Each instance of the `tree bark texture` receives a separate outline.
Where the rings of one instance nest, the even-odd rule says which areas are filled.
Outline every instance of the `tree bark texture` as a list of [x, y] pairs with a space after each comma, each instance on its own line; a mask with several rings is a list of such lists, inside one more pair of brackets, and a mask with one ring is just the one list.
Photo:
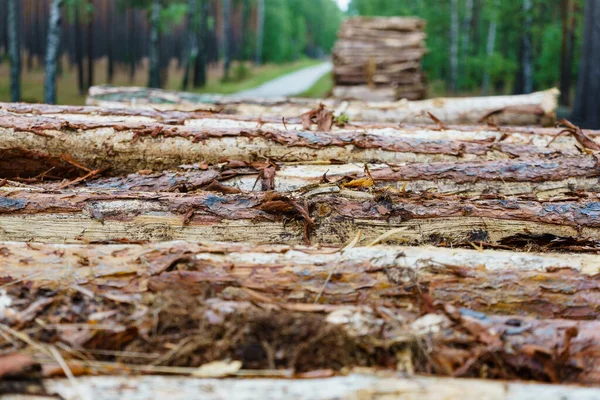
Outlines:
[[45, 87], [44, 102], [48, 104], [56, 104], [56, 80], [57, 60], [60, 44], [60, 38], [61, 30], [60, 26], [61, 22], [61, 8], [64, 0], [53, 0], [51, 4], [49, 28], [48, 29], [48, 35], [45, 65]]
[[[548, 254], [419, 247], [376, 246], [343, 249], [300, 247], [205, 242], [199, 243], [169, 242], [157, 244], [130, 245], [50, 245], [0, 242], [5, 256], [0, 260], [1, 278], [30, 281], [34, 287], [56, 290], [74, 285], [90, 287], [103, 286], [138, 292], [142, 280], [148, 287], [169, 285], [194, 290], [185, 284], [209, 281], [215, 285], [247, 288], [279, 304], [316, 304], [334, 306], [364, 304], [409, 309], [419, 308], [423, 300], [418, 292], [427, 292], [433, 303], [462, 307], [493, 314], [513, 314], [541, 318], [598, 319], [600, 306], [599, 284], [593, 278], [600, 270], [594, 254]], [[236, 300], [247, 300], [247, 294], [239, 293], [237, 297], [232, 293]]]
[[[87, 270], [86, 262], [96, 263], [89, 249], [58, 248], [47, 255], [49, 259], [72, 257], [59, 281], [19, 281], [7, 276], [3, 300], [10, 299], [10, 306], [5, 306], [0, 347], [12, 349], [19, 346], [10, 333], [17, 329], [37, 344], [33, 351], [42, 353], [51, 344], [65, 350], [65, 357], [73, 368], [80, 366], [108, 372], [117, 365], [135, 371], [177, 371], [173, 367], [195, 368], [213, 361], [240, 360], [242, 369], [298, 373], [329, 369], [333, 375], [343, 367], [374, 367], [442, 376], [477, 377], [483, 368], [488, 378], [533, 380], [558, 383], [599, 384], [598, 322], [533, 318], [523, 314], [500, 316], [457, 307], [430, 298], [437, 290], [420, 283], [406, 268], [388, 268], [354, 260], [340, 261], [350, 250], [324, 256], [332, 259], [328, 269], [321, 266], [311, 272], [311, 263], [294, 265], [293, 261], [277, 264], [287, 252], [303, 261], [323, 254], [323, 250], [315, 249], [280, 249], [255, 248], [251, 254], [222, 255], [232, 247], [176, 244], [181, 251], [157, 248], [138, 255], [133, 272], [123, 276], [123, 261], [112, 274], [108, 265], [102, 264], [66, 289], [53, 290], [58, 284], [67, 286], [72, 270]], [[463, 276], [478, 270], [451, 266], [443, 273], [434, 264], [432, 275], [453, 285]], [[98, 248], [109, 261], [118, 259], [120, 252], [126, 257], [135, 257], [129, 246], [107, 247]], [[360, 296], [374, 287], [387, 291], [382, 298], [361, 300]], [[584, 308], [590, 310], [585, 293], [590, 278], [581, 277], [579, 281]], [[22, 244], [27, 255], [46, 251], [37, 244]], [[464, 289], [503, 292], [504, 286], [493, 289], [484, 283]], [[3, 257], [16, 258], [19, 247], [3, 247]], [[566, 298], [576, 298], [574, 285], [569, 283]], [[513, 299], [508, 296], [497, 301], [498, 310]], [[393, 250], [389, 261], [402, 259], [402, 255]], [[532, 275], [532, 287], [539, 294], [539, 282]], [[224, 265], [222, 258], [232, 258], [238, 264]], [[560, 294], [547, 290], [545, 296], [562, 298]], [[560, 282], [568, 272], [558, 271]], [[202, 252], [194, 252], [196, 246], [205, 246]], [[284, 293], [285, 301], [277, 298], [280, 290]], [[302, 299], [314, 297], [320, 294], [316, 302]], [[528, 299], [521, 291], [516, 299]], [[516, 281], [525, 288], [528, 283]], [[78, 312], [69, 312], [75, 305]]]
[[255, 162], [270, 159], [282, 162], [312, 162], [338, 160], [351, 163], [373, 162], [391, 164], [410, 162], [472, 161], [479, 160], [506, 160], [512, 158], [554, 158], [560, 156], [579, 156], [581, 148], [593, 150], [600, 147], [596, 133], [573, 135], [561, 134], [559, 129], [547, 129], [533, 130], [529, 128], [503, 131], [472, 128], [439, 130], [418, 128], [354, 129], [343, 128], [332, 132], [307, 131], [302, 129], [281, 128], [277, 125], [257, 127], [257, 121], [234, 121], [216, 118], [190, 120], [185, 126], [145, 121], [138, 117], [126, 118], [114, 116], [73, 115], [59, 114], [49, 116], [7, 114], [0, 114], [0, 149], [3, 153], [2, 161], [6, 171], [18, 171], [18, 167], [11, 166], [8, 156], [15, 160], [24, 159], [19, 154], [36, 153], [38, 159], [64, 160], [66, 156], [83, 166], [82, 170], [104, 170], [113, 175], [148, 170], [163, 170], [197, 162], [214, 163], [225, 161]]
[[[36, 186], [48, 189], [57, 189], [66, 184], [73, 188], [113, 191], [186, 192], [205, 190], [226, 193], [265, 191], [273, 190], [280, 193], [307, 192], [314, 190], [334, 190], [333, 186], [342, 187], [362, 182], [372, 189], [388, 189], [419, 193], [431, 192], [469, 196], [489, 195], [493, 194], [509, 196], [520, 195], [531, 195], [546, 199], [565, 193], [581, 191], [595, 192], [599, 190], [598, 183], [599, 172], [594, 157], [567, 157], [548, 160], [516, 160], [424, 163], [396, 165], [376, 164], [365, 164], [338, 164], [330, 162], [307, 164], [260, 162], [251, 163], [235, 161], [213, 166], [194, 164], [178, 170], [155, 172], [148, 171], [109, 178], [89, 178], [74, 185], [63, 179], [76, 179], [87, 174], [61, 158], [44, 157], [42, 153], [15, 150], [3, 153], [6, 161], [0, 164], [4, 168], [0, 177], [32, 183], [42, 176], [49, 181]], [[21, 182], [7, 181], [6, 186], [20, 187]]]
[[284, 118], [298, 117], [321, 103], [335, 110], [337, 115], [345, 114], [353, 121], [434, 124], [428, 113], [431, 113], [446, 124], [475, 124], [490, 120], [499, 125], [540, 125], [549, 126], [554, 124], [559, 92], [555, 89], [519, 96], [500, 96], [477, 98], [445, 98], [420, 101], [382, 102], [372, 102], [301, 99], [243, 99], [217, 95], [207, 95], [151, 90], [143, 88], [125, 88], [98, 86], [90, 89], [87, 104], [110, 108], [120, 108], [127, 107], [166, 110], [195, 111], [214, 111], [219, 109], [221, 113], [254, 116]]
[[498, 195], [472, 199], [436, 194], [423, 195], [398, 193], [388, 190], [371, 193], [334, 186], [323, 190], [288, 196], [271, 192], [263, 193], [217, 194], [210, 192], [192, 194], [86, 191], [48, 191], [18, 188], [1, 188], [0, 240], [28, 241], [32, 239], [49, 243], [72, 243], [125, 240], [215, 240], [258, 243], [282, 243], [297, 244], [306, 242], [339, 245], [355, 238], [360, 231], [368, 241], [395, 229], [403, 229], [399, 241], [414, 244], [463, 245], [473, 242], [497, 246], [515, 243], [520, 247], [541, 242], [548, 238], [585, 243], [588, 239], [592, 245], [600, 239], [600, 206], [597, 193], [581, 193], [578, 198], [558, 196], [549, 200], [513, 197], [509, 201]]

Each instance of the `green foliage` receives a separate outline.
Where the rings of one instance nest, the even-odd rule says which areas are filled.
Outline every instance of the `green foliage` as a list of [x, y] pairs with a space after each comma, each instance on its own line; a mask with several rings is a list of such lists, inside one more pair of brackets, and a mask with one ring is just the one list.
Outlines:
[[337, 32], [342, 21], [343, 15], [334, 0], [265, 0], [265, 15], [263, 59], [268, 62], [283, 62], [300, 58], [303, 54], [311, 56], [321, 56], [329, 53], [335, 44]]
[[[492, 86], [501, 87], [510, 90], [519, 70], [521, 42], [526, 19], [523, 10], [523, 0], [473, 0], [474, 7], [473, 20], [469, 30], [469, 45], [466, 62], [459, 75], [459, 87], [466, 92], [476, 92], [480, 88], [484, 71], [488, 68]], [[427, 21], [427, 45], [429, 52], [424, 59], [423, 67], [427, 74], [430, 82], [449, 81], [450, 17], [450, 2], [435, 0], [351, 0], [348, 13], [352, 15], [379, 16], [419, 16]], [[534, 70], [534, 89], [543, 89], [557, 85], [559, 80], [562, 37], [562, 15], [559, 1], [533, 0], [531, 33], [533, 50]], [[583, 23], [584, 0], [574, 0], [576, 5], [576, 32], [574, 62], [572, 74], [577, 72], [582, 41], [581, 34]], [[486, 47], [490, 23], [494, 18], [497, 22], [497, 32], [494, 53], [488, 57]], [[467, 13], [465, 0], [458, 0], [461, 25], [460, 28], [461, 36], [464, 32], [464, 21]], [[462, 37], [460, 41], [461, 53], [463, 44]]]

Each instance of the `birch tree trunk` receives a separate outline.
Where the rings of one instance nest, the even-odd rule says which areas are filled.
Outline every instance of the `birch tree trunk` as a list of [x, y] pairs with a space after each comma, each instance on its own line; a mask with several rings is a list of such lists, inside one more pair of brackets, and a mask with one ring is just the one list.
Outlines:
[[47, 37], [48, 37], [45, 63], [45, 71], [44, 102], [48, 104], [56, 104], [56, 80], [57, 58], [60, 45], [60, 34], [61, 30], [60, 26], [61, 22], [61, 8], [64, 0], [53, 0], [51, 4], [49, 25]]
[[19, 0], [8, 0], [8, 16], [7, 20], [8, 24], [8, 44], [10, 60], [10, 82], [11, 98], [13, 102], [17, 102], [21, 100], [21, 59], [20, 36], [20, 25], [21, 17], [20, 13]]
[[459, 75], [459, 39], [460, 35], [459, 28], [459, 19], [458, 0], [450, 0], [451, 25], [450, 32], [450, 93], [457, 94]]
[[148, 86], [151, 88], [159, 88], [161, 85], [160, 51], [160, 45], [159, 40], [161, 0], [153, 0], [150, 17], [150, 31], [149, 54], [150, 71], [149, 74], [149, 82]]
[[[486, 63], [488, 64], [491, 62], [490, 60], [493, 55], [495, 50], [495, 46], [497, 29], [497, 9], [499, 6], [499, 0], [494, 0], [493, 5], [494, 9], [490, 23], [487, 38], [487, 43], [486, 47], [487, 59]], [[489, 92], [490, 82], [490, 76], [489, 65], [486, 65], [484, 72], [482, 86], [482, 95], [486, 96]]]
[[264, 31], [265, 6], [265, 0], [258, 0], [257, 7], [257, 24], [256, 43], [256, 47], [255, 64], [258, 66], [262, 64], [263, 43]]

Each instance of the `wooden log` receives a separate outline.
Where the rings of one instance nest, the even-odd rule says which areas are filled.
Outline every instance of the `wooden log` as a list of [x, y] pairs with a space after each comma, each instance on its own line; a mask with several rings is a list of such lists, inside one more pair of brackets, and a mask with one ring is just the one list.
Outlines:
[[[202, 119], [185, 122], [186, 126], [139, 121], [134, 117], [118, 123], [111, 117], [89, 115], [74, 117], [67, 115], [54, 116], [0, 115], [0, 177], [12, 177], [21, 170], [39, 169], [41, 164], [64, 170], [79, 169], [88, 173], [92, 170], [108, 170], [112, 174], [130, 173], [145, 169], [158, 170], [173, 168], [195, 162], [216, 163], [229, 160], [252, 162], [270, 159], [283, 162], [343, 160], [347, 162], [378, 162], [394, 164], [406, 162], [471, 161], [478, 159], [492, 159], [555, 157], [560, 155], [573, 156], [580, 154], [581, 144], [572, 136], [559, 135], [557, 131], [544, 131], [533, 135], [490, 130], [481, 132], [409, 128], [368, 130], [344, 129], [333, 132], [313, 132], [289, 127], [284, 123], [272, 127], [250, 122], [230, 121], [222, 119]], [[28, 168], [25, 163], [34, 153], [37, 167]]]
[[[533, 398], [539, 398], [547, 400], [593, 400], [597, 398], [598, 389], [575, 386], [546, 385], [517, 382], [499, 382], [482, 380], [421, 377], [409, 377], [385, 375], [364, 371], [346, 376], [323, 379], [278, 379], [272, 378], [204, 379], [185, 377], [146, 376], [112, 377], [91, 377], [79, 378], [78, 382], [92, 398], [100, 400], [110, 400], [121, 397], [139, 400], [150, 400], [159, 397], [168, 397], [173, 400], [182, 400], [200, 397], [206, 400], [254, 398], [268, 400], [332, 400], [336, 399], [349, 400], [411, 400], [417, 397], [422, 400], [479, 400], [483, 399], [506, 400], [529, 400]], [[60, 395], [62, 399], [71, 400], [78, 399], [80, 395], [78, 390], [65, 379], [53, 379], [44, 382], [48, 392]], [[30, 400], [31, 396], [20, 395], [19, 399]], [[6, 396], [6, 400], [14, 400], [10, 396]]]
[[419, 82], [411, 84], [393, 86], [385, 85], [378, 87], [371, 87], [367, 85], [344, 86], [338, 85], [333, 88], [333, 93], [336, 98], [347, 100], [351, 100], [364, 99], [370, 101], [391, 101], [398, 99], [418, 100], [423, 98], [425, 93], [425, 87], [423, 83]]
[[[18, 350], [25, 334], [38, 352], [48, 344], [61, 348], [68, 362], [90, 372], [132, 366], [147, 372], [168, 371], [168, 367], [195, 367], [218, 360], [239, 360], [245, 370], [290, 370], [298, 373], [327, 369], [338, 371], [355, 367], [373, 367], [442, 376], [478, 377], [485, 371], [487, 377], [498, 379], [525, 379], [559, 383], [600, 384], [599, 322], [528, 318], [521, 315], [494, 316], [446, 305], [437, 311], [424, 295], [422, 305], [414, 314], [390, 305], [332, 305], [277, 302], [249, 288], [241, 287], [234, 282], [224, 287], [204, 278], [194, 278], [194, 271], [185, 270], [185, 260], [172, 259], [174, 267], [183, 260], [182, 270], [176, 273], [181, 283], [165, 280], [163, 285], [141, 276], [136, 287], [116, 288], [106, 284], [99, 287], [75, 285], [66, 290], [51, 290], [33, 287], [31, 283], [8, 280], [5, 286], [2, 333], [0, 348]], [[249, 301], [231, 301], [239, 292], [247, 294]], [[117, 364], [102, 364], [108, 360]], [[22, 335], [13, 335], [17, 329]]]
[[410, 31], [423, 31], [427, 24], [425, 20], [412, 17], [355, 17], [344, 21], [343, 27], [349, 29], [359, 28], [368, 30], [381, 31], [397, 31], [401, 32]]
[[[600, 283], [591, 278], [600, 272], [596, 254], [545, 254], [436, 248], [432, 247], [357, 247], [336, 251], [336, 249], [223, 243], [186, 243], [182, 242], [138, 245], [52, 245], [0, 242], [0, 280], [30, 281], [36, 287], [54, 290], [77, 285], [138, 289], [141, 283], [157, 292], [168, 287], [187, 287], [187, 291], [194, 291], [193, 285], [208, 281], [219, 287], [234, 286], [250, 289], [256, 297], [282, 303], [334, 305], [367, 304], [411, 310], [420, 307], [423, 293], [427, 293], [434, 304], [446, 304], [494, 314], [516, 314], [540, 318], [597, 319], [600, 315]], [[248, 300], [248, 292], [229, 293], [229, 300]]]
[[[381, 104], [355, 101], [347, 104], [336, 100], [322, 100], [325, 105], [347, 115], [354, 121], [432, 124], [426, 112], [431, 112], [446, 124], [477, 124], [492, 116], [495, 123], [502, 125], [552, 125], [555, 120], [555, 113], [559, 93], [555, 88], [547, 91], [527, 95], [445, 99], [434, 99], [415, 102], [390, 102]], [[225, 96], [203, 95], [172, 92], [143, 88], [92, 87], [89, 92], [87, 104], [112, 108], [130, 107], [150, 109], [190, 111], [197, 110], [221, 110], [225, 113], [232, 114], [282, 118], [297, 117], [313, 108], [320, 101], [301, 99], [283, 99], [269, 100], [233, 98]]]
[[187, 194], [131, 192], [56, 191], [48, 192], [18, 188], [0, 188], [0, 240], [37, 241], [52, 243], [73, 243], [122, 240], [217, 240], [259, 243], [301, 243], [311, 240], [315, 243], [339, 245], [351, 240], [361, 231], [367, 240], [372, 240], [393, 229], [403, 228], [401, 241], [413, 244], [433, 244], [454, 245], [473, 242], [495, 244], [510, 243], [521, 238], [552, 237], [600, 240], [600, 204], [596, 193], [581, 193], [574, 197], [557, 197], [549, 201], [485, 196], [481, 199], [468, 199], [432, 194], [423, 196], [406, 194], [388, 190], [370, 193], [331, 186], [316, 189], [299, 196], [284, 196], [274, 193], [219, 195], [211, 193]]
[[[373, 189], [392, 188], [410, 193], [421, 193], [428, 192], [474, 196], [495, 194], [504, 196], [533, 195], [539, 198], [550, 198], [563, 193], [583, 191], [596, 192], [600, 190], [598, 179], [600, 175], [595, 158], [590, 156], [544, 160], [514, 160], [449, 163], [426, 163], [397, 165], [373, 164], [361, 164], [343, 164], [325, 163], [317, 164], [251, 163], [231, 162], [213, 166], [195, 164], [173, 171], [153, 172], [149, 171], [110, 178], [91, 178], [78, 183], [62, 180], [37, 183], [34, 179], [25, 180], [29, 189], [33, 183], [42, 189], [56, 190], [68, 184], [71, 189], [158, 192], [176, 192], [185, 193], [200, 190], [223, 192], [243, 191], [248, 192], [273, 190], [280, 193], [305, 192], [318, 188], [324, 189], [329, 186], [337, 186], [341, 188], [352, 181], [369, 178], [368, 171], [373, 179]], [[39, 176], [52, 167], [43, 164], [29, 170], [31, 176]], [[20, 182], [7, 181], [5, 187], [24, 187]], [[68, 174], [62, 175], [53, 169], [54, 176], [68, 178]], [[17, 170], [16, 176], [24, 176], [24, 170]], [[37, 166], [30, 162], [29, 168]]]

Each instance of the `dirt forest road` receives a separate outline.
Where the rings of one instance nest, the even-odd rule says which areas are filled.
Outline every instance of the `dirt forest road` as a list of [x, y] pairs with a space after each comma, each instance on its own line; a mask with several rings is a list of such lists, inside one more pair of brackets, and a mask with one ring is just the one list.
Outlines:
[[332, 62], [325, 62], [315, 66], [302, 69], [275, 79], [253, 89], [238, 92], [236, 96], [247, 98], [251, 98], [255, 97], [262, 98], [285, 97], [297, 95], [309, 89], [324, 75], [332, 71]]

